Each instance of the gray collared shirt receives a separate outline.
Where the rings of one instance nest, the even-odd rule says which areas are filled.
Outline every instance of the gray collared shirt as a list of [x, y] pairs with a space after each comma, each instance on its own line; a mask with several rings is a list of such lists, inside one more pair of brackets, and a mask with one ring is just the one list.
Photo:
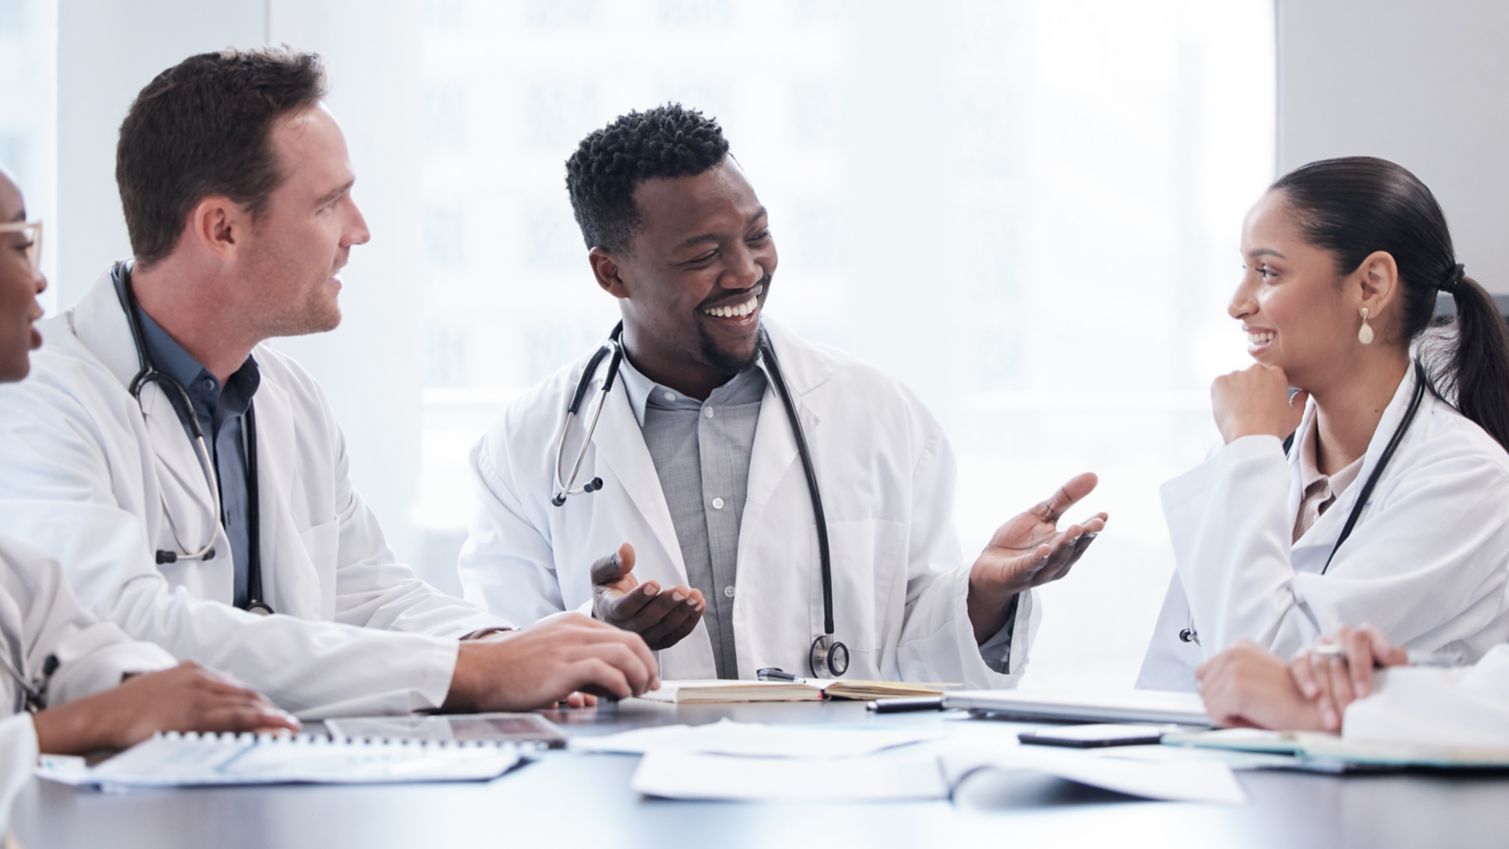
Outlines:
[[[248, 474], [243, 422], [260, 382], [260, 373], [254, 358], [249, 356], [239, 369], [230, 376], [224, 387], [203, 366], [144, 311], [138, 308], [147, 352], [154, 366], [180, 384], [187, 393], [206, 440], [218, 476], [222, 506], [221, 520], [230, 542], [234, 571], [233, 604], [243, 608], [249, 597], [250, 529]], [[183, 544], [191, 546], [203, 545], [201, 540], [182, 540]], [[188, 422], [183, 422], [185, 431], [192, 439], [192, 430]]]
[[649, 380], [625, 358], [621, 367], [625, 388], [661, 483], [691, 585], [700, 591], [708, 603], [704, 618], [712, 644], [716, 670], [719, 678], [738, 678], [733, 618], [739, 536], [757, 422], [767, 382], [762, 362], [744, 369], [701, 401]]

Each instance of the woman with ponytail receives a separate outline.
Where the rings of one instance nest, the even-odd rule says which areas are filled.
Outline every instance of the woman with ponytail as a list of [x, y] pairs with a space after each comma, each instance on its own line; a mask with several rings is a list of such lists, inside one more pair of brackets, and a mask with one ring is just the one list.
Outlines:
[[[1248, 213], [1241, 241], [1246, 270], [1227, 310], [1244, 331], [1254, 366], [1216, 379], [1212, 387], [1213, 414], [1225, 444], [1198, 467], [1162, 487], [1162, 500], [1177, 565], [1138, 685], [1162, 689], [1194, 689], [1194, 667], [1243, 639], [1285, 658], [1344, 626], [1371, 625], [1395, 645], [1469, 663], [1509, 637], [1509, 336], [1491, 296], [1467, 274], [1454, 252], [1444, 215], [1429, 189], [1407, 170], [1383, 159], [1355, 157], [1311, 163], [1279, 179]], [[1457, 312], [1449, 333], [1427, 332], [1440, 294], [1450, 295]]]

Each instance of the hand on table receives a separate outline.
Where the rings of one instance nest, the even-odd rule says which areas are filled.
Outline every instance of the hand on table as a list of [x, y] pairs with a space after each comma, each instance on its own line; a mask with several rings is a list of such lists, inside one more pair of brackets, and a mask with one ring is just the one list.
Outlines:
[[492, 636], [487, 639], [460, 642], [450, 691], [443, 707], [447, 710], [534, 710], [563, 701], [572, 706], [587, 706], [587, 696], [622, 698], [640, 695], [659, 686], [658, 666], [642, 637], [575, 612], [562, 612], [545, 618], [529, 627]]
[[1339, 732], [1346, 707], [1354, 700], [1371, 696], [1375, 667], [1402, 665], [1409, 662], [1405, 650], [1393, 645], [1376, 629], [1366, 625], [1353, 629], [1343, 626], [1334, 634], [1296, 655], [1289, 665], [1289, 672], [1300, 692], [1318, 707], [1326, 730]]
[[1318, 705], [1301, 692], [1284, 661], [1256, 644], [1244, 640], [1221, 652], [1199, 666], [1196, 671], [1200, 694], [1213, 724], [1219, 726], [1264, 728], [1282, 730], [1323, 730], [1324, 724]]
[[300, 730], [299, 720], [279, 709], [258, 693], [244, 687], [225, 676], [186, 661], [168, 670], [134, 675], [115, 688], [38, 713], [35, 719], [40, 750], [57, 754], [79, 754], [100, 749], [124, 749], [159, 732], [172, 731], [227, 732]]

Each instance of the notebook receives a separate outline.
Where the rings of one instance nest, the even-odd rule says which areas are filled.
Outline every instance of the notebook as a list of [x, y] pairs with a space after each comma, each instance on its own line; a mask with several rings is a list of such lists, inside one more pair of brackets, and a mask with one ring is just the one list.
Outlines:
[[896, 682], [858, 679], [799, 679], [795, 681], [764, 681], [705, 679], [688, 679], [679, 681], [663, 681], [660, 689], [646, 693], [641, 697], [649, 700], [681, 704], [704, 703], [777, 702], [820, 701], [825, 698], [859, 700], [910, 697], [941, 696], [948, 684]]
[[1350, 769], [1509, 770], [1509, 747], [1420, 745], [1406, 743], [1348, 739], [1329, 734], [1306, 732], [1281, 732], [1236, 728], [1199, 733], [1167, 734], [1161, 739], [1164, 744], [1234, 751], [1292, 755], [1299, 767], [1321, 766], [1332, 772], [1339, 768]]
[[539, 742], [553, 748], [563, 747], [567, 738], [559, 727], [539, 715], [527, 713], [480, 713], [475, 714], [353, 717], [324, 720], [324, 726], [332, 737], [354, 740], [373, 739], [398, 740]]
[[525, 748], [513, 742], [392, 740], [355, 740], [299, 735], [161, 733], [94, 767], [86, 768], [78, 758], [43, 758], [38, 774], [45, 778], [73, 785], [112, 787], [171, 787], [310, 783], [327, 784], [363, 784], [417, 782], [482, 781], [498, 777], [522, 762], [536, 747]]

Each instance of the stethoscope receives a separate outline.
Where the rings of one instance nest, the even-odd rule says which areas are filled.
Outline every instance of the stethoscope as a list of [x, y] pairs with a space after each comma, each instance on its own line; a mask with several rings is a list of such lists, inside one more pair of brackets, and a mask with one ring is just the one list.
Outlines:
[[[167, 398], [180, 422], [188, 427], [197, 458], [211, 494], [209, 539], [200, 547], [185, 546], [173, 519], [165, 492], [161, 498], [162, 509], [177, 544], [177, 550], [155, 550], [155, 561], [160, 565], [186, 561], [209, 561], [216, 556], [215, 544], [223, 508], [217, 471], [203, 430], [186, 389], [175, 379], [156, 368], [148, 351], [131, 280], [132, 263], [118, 261], [112, 269], [112, 280], [126, 316], [140, 367], [127, 386], [146, 419], [142, 394], [148, 385], [157, 385]], [[272, 614], [272, 608], [262, 597], [260, 565], [258, 486], [255, 411], [253, 405], [248, 407], [244, 422], [245, 447], [247, 462], [248, 514], [248, 596], [244, 609], [257, 614]]]
[[[1379, 461], [1367, 479], [1343, 526], [1342, 530], [1319, 574], [1325, 575], [1338, 550], [1351, 534], [1373, 490], [1413, 421], [1422, 402], [1428, 383], [1423, 363], [1416, 359], [1414, 363], [1417, 381], [1411, 400], [1400, 422], [1379, 457]], [[1200, 639], [1191, 614], [1186, 626], [1178, 632], [1179, 639], [1186, 643], [1200, 644]], [[1283, 443], [1284, 452], [1287, 457], [1295, 438], [1292, 433]]]
[[[558, 507], [564, 505], [568, 496], [595, 492], [603, 487], [602, 479], [596, 476], [579, 489], [574, 489], [587, 449], [591, 443], [608, 394], [618, 374], [624, 355], [621, 337], [623, 324], [619, 321], [606, 341], [589, 359], [566, 410], [557, 446], [554, 468], [554, 492], [550, 503]], [[814, 639], [809, 650], [809, 669], [813, 676], [841, 677], [848, 669], [850, 657], [846, 644], [833, 638], [835, 631], [832, 598], [831, 556], [825, 514], [807, 440], [773, 348], [762, 331], [758, 349], [774, 386], [781, 400], [796, 443], [804, 471], [815, 520], [821, 566], [825, 632]], [[588, 422], [585, 437], [568, 474], [563, 478], [562, 467], [570, 425], [577, 416], [599, 366], [604, 359], [608, 360], [607, 376], [600, 388]]]
[[12, 713], [24, 711], [34, 713], [46, 708], [46, 692], [50, 679], [60, 664], [55, 655], [49, 655], [44, 663], [43, 674], [37, 682], [29, 681], [14, 664], [6, 653], [0, 651], [0, 665], [17, 684], [19, 700], [13, 708]]

